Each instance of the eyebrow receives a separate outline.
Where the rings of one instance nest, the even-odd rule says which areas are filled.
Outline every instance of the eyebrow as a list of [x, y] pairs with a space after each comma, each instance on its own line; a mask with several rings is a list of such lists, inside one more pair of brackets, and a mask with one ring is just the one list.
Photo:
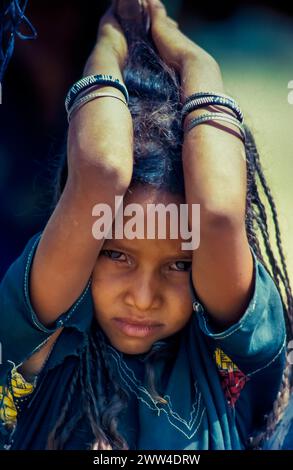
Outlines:
[[[131, 253], [137, 254], [140, 250], [132, 247], [133, 248], [124, 247], [120, 240], [112, 239], [105, 240], [109, 243], [113, 244], [115, 247], [115, 249]], [[164, 259], [175, 259], [187, 261], [192, 261], [192, 255], [187, 254], [183, 252], [179, 252], [175, 253], [171, 253], [164, 256]]]

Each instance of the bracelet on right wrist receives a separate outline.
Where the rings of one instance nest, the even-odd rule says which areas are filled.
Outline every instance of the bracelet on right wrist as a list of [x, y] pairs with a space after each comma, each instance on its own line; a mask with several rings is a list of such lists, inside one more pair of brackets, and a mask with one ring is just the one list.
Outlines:
[[186, 117], [189, 113], [207, 106], [214, 105], [225, 107], [231, 110], [240, 123], [243, 123], [243, 114], [239, 106], [234, 99], [227, 95], [219, 93], [209, 92], [199, 92], [190, 96], [186, 99], [181, 111], [182, 115], [182, 125]]
[[[245, 142], [246, 138], [246, 132], [245, 130], [243, 114], [239, 106], [234, 99], [227, 95], [221, 93], [209, 92], [199, 92], [189, 96], [185, 101], [182, 108], [182, 125], [185, 133], [187, 133], [197, 126], [206, 123], [216, 121], [225, 122], [236, 126], [239, 130], [243, 141]], [[228, 109], [234, 113], [234, 116], [230, 113], [225, 112], [225, 110], [210, 112], [205, 113], [207, 114], [201, 114], [190, 120], [184, 128], [184, 122], [188, 114], [197, 110], [201, 110], [211, 105], [224, 107]]]

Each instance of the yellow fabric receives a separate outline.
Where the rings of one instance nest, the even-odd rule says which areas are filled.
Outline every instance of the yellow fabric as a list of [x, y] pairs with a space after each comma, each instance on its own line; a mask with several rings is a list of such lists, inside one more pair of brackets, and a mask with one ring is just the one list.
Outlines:
[[217, 348], [214, 353], [215, 360], [217, 365], [220, 370], [231, 371], [238, 371], [238, 368], [228, 356], [219, 348]]
[[18, 410], [20, 403], [33, 393], [36, 384], [28, 383], [18, 371], [14, 367], [11, 372], [10, 382], [10, 386], [0, 386], [0, 419], [8, 428], [15, 426], [17, 419]]

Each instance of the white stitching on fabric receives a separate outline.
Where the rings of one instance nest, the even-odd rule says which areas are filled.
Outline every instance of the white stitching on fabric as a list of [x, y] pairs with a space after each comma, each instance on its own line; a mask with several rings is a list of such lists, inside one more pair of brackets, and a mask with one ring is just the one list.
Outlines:
[[241, 328], [242, 324], [242, 323], [238, 325], [239, 326], [232, 331], [231, 331], [225, 335], [218, 334], [214, 334], [209, 330], [206, 319], [203, 315], [202, 318], [203, 319], [206, 332], [210, 335], [215, 339], [224, 339], [230, 336], [236, 332]]
[[[35, 326], [40, 330], [44, 332], [53, 334], [59, 326], [57, 325], [55, 330], [51, 329], [48, 329], [44, 326], [41, 323], [38, 319], [36, 314], [32, 308], [28, 292], [28, 278], [31, 261], [35, 248], [41, 237], [41, 234], [35, 241], [28, 256], [25, 269], [24, 282], [24, 290], [26, 301], [30, 311], [32, 320]], [[80, 304], [86, 295], [91, 284], [91, 277], [83, 293], [80, 297], [76, 302], [62, 322], [61, 326], [69, 320], [76, 309]], [[63, 316], [61, 315], [60, 319]], [[58, 322], [58, 318], [56, 321]]]
[[53, 333], [54, 331], [48, 329], [39, 322], [37, 320], [36, 315], [31, 306], [28, 290], [28, 280], [29, 270], [31, 263], [31, 261], [35, 248], [41, 237], [41, 233], [40, 235], [35, 241], [28, 256], [25, 269], [24, 282], [24, 292], [27, 305], [30, 311], [32, 320], [35, 326], [40, 330], [46, 333]]
[[[113, 356], [113, 358], [116, 362], [118, 367], [118, 372], [121, 378], [126, 385], [132, 393], [134, 393], [138, 400], [142, 402], [150, 409], [157, 412], [158, 416], [159, 416], [162, 411], [166, 414], [168, 420], [171, 425], [180, 432], [188, 439], [190, 440], [195, 434], [198, 430], [203, 418], [206, 408], [204, 407], [202, 411], [202, 413], [199, 419], [198, 424], [196, 428], [192, 434], [190, 436], [186, 434], [183, 430], [177, 426], [171, 421], [170, 420], [170, 416], [167, 411], [163, 408], [158, 408], [154, 402], [154, 408], [140, 396], [135, 392], [126, 380], [125, 377], [123, 377], [121, 373], [122, 369], [120, 369], [118, 363], [117, 358]], [[196, 416], [194, 420], [194, 425], [195, 423], [199, 413], [200, 408], [201, 394], [198, 401], [198, 410]], [[146, 390], [146, 394], [148, 394], [147, 392]]]
[[[207, 325], [206, 319], [203, 315], [202, 317], [203, 321], [204, 321], [205, 327], [206, 330], [209, 335], [212, 334], [213, 339], [217, 340], [221, 340], [226, 338], [232, 335], [238, 331], [242, 327], [245, 322], [245, 319], [240, 319], [238, 327], [231, 330], [231, 331], [225, 334], [220, 334], [222, 333], [215, 334], [211, 333]], [[250, 314], [255, 310], [257, 297], [257, 293], [255, 293], [255, 299], [252, 305], [249, 309], [249, 312], [247, 310], [244, 315], [248, 314], [248, 313]]]
[[47, 343], [50, 338], [51, 337], [48, 337], [31, 352], [29, 354], [22, 362], [16, 365], [14, 362], [8, 359], [7, 358], [7, 362], [13, 364], [13, 366], [17, 369], [25, 362], [34, 354], [38, 351]]
[[275, 360], [279, 357], [286, 345], [286, 340], [287, 342], [286, 335], [283, 343], [280, 349], [276, 355], [275, 355], [273, 359], [272, 359], [264, 366], [255, 370], [255, 371], [249, 373], [247, 376], [250, 377], [255, 374], [270, 366]]
[[68, 313], [68, 314], [65, 319], [64, 318], [63, 324], [67, 322], [71, 317], [74, 312], [82, 301], [87, 293], [89, 288], [91, 284], [91, 279], [90, 279], [83, 293], [79, 299], [76, 302], [72, 308]]
[[191, 412], [190, 419], [189, 423], [179, 416], [176, 412], [172, 410], [173, 406], [172, 404], [171, 397], [168, 395], [164, 395], [164, 398], [168, 401], [167, 405], [169, 409], [172, 416], [176, 417], [176, 419], [185, 423], [190, 430], [192, 426], [193, 415], [196, 409], [196, 405], [198, 404], [200, 396], [200, 392], [198, 392], [196, 383], [194, 383], [196, 398], [196, 399], [192, 406], [192, 410]]
[[246, 311], [242, 317], [239, 321], [239, 323], [237, 327], [233, 329], [233, 325], [230, 332], [226, 333], [215, 333], [215, 334], [210, 331], [208, 327], [207, 320], [204, 314], [205, 310], [201, 304], [200, 304], [203, 310], [203, 314], [201, 315], [202, 321], [203, 319], [205, 329], [207, 334], [211, 337], [216, 340], [221, 340], [226, 338], [232, 335], [238, 331], [242, 327], [246, 320], [244, 317], [253, 313], [256, 307], [256, 304], [258, 300], [258, 291], [256, 288], [256, 284], [257, 276], [259, 276], [259, 272], [260, 266], [264, 268], [262, 264], [261, 264], [253, 251], [251, 247], [250, 248], [254, 261], [254, 272], [255, 282], [254, 299], [251, 306], [249, 305]]
[[[201, 394], [197, 389], [196, 385], [195, 383], [196, 400], [192, 406], [191, 418], [188, 423], [184, 418], [179, 416], [176, 412], [172, 410], [172, 405], [169, 395], [164, 396], [165, 399], [169, 398], [170, 402], [167, 405], [168, 409], [158, 406], [145, 387], [141, 386], [133, 371], [126, 364], [116, 350], [109, 346], [109, 348], [112, 352], [111, 355], [116, 363], [119, 375], [129, 390], [134, 393], [138, 400], [145, 404], [150, 409], [154, 411], [160, 416], [161, 411], [165, 413], [168, 420], [171, 425], [185, 436], [189, 440], [196, 434], [201, 424], [206, 408], [203, 407], [201, 415], [199, 416], [201, 405]], [[196, 428], [192, 433], [187, 434], [183, 429], [179, 427], [170, 419], [181, 422], [191, 433], [193, 427], [197, 424]], [[149, 403], [133, 389], [134, 387], [145, 395], [149, 399], [151, 403]], [[133, 383], [133, 388], [126, 379], [126, 377]], [[193, 417], [194, 412], [197, 414]]]

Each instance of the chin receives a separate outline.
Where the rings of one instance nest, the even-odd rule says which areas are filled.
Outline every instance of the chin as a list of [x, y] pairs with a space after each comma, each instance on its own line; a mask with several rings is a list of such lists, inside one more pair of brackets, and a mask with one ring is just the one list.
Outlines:
[[122, 353], [130, 355], [134, 355], [147, 353], [151, 348], [152, 344], [148, 344], [144, 343], [141, 340], [140, 342], [136, 341], [123, 341], [119, 342], [115, 341], [110, 341], [113, 347]]

